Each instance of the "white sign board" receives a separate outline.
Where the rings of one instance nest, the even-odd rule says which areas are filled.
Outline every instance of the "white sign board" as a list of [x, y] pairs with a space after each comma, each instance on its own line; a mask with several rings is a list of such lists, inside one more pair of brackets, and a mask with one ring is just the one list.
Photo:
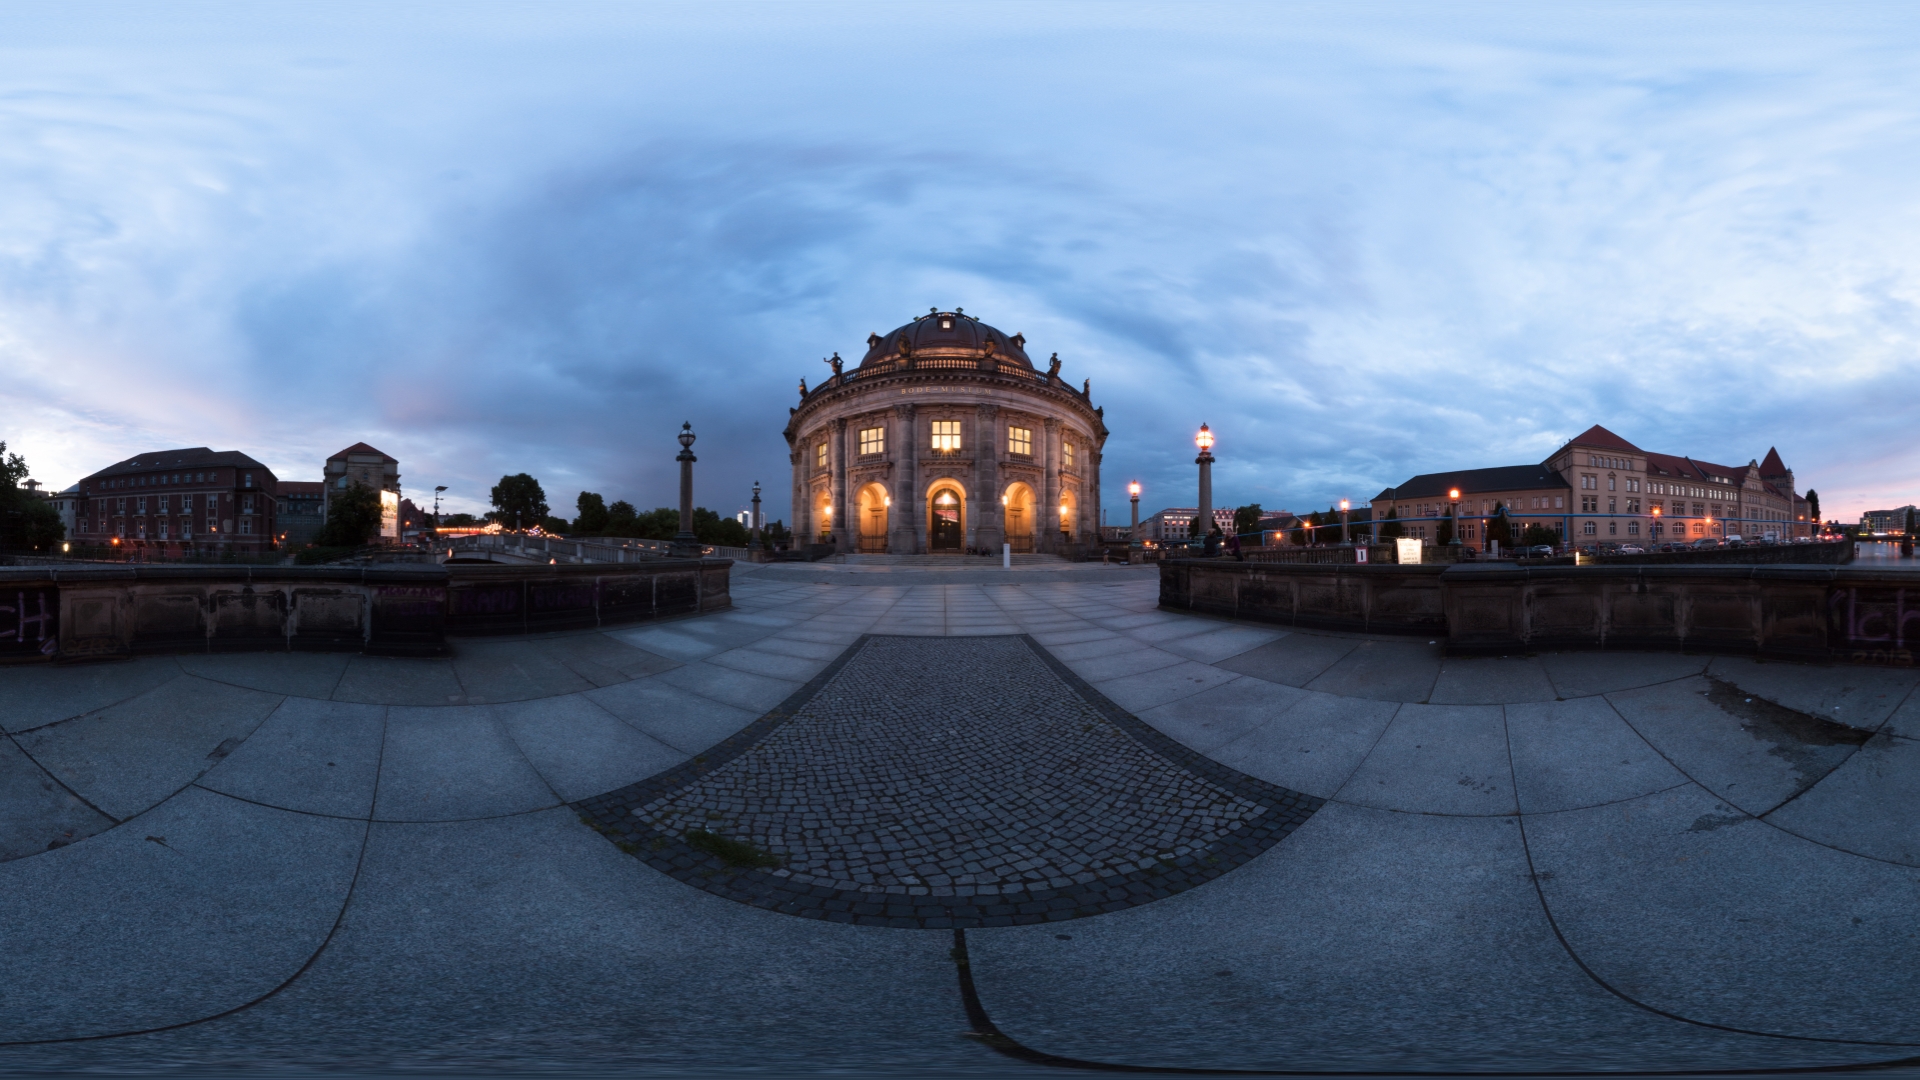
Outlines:
[[1422, 541], [1417, 538], [1396, 538], [1396, 542], [1398, 562], [1403, 565], [1421, 564], [1422, 560]]
[[1365, 564], [1368, 562], [1369, 550], [1364, 544], [1358, 545], [1354, 548], [1355, 560], [1356, 564]]
[[380, 535], [385, 538], [397, 539], [399, 535], [399, 506], [400, 498], [397, 492], [382, 490], [380, 494], [381, 514]]

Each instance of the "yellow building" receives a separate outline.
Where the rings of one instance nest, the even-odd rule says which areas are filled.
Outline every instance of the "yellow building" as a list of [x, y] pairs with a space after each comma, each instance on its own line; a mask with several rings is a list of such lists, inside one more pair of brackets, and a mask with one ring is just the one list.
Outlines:
[[1573, 544], [1646, 544], [1714, 538], [1787, 539], [1812, 536], [1817, 524], [1809, 520], [1805, 499], [1795, 491], [1795, 477], [1772, 447], [1763, 460], [1733, 468], [1690, 457], [1645, 451], [1597, 424], [1561, 447], [1542, 464], [1424, 474], [1381, 492], [1372, 502], [1376, 530], [1392, 512], [1408, 536], [1434, 541], [1458, 491], [1458, 535], [1462, 542], [1484, 550], [1486, 523], [1500, 505], [1508, 508], [1517, 542], [1527, 525], [1542, 525]]

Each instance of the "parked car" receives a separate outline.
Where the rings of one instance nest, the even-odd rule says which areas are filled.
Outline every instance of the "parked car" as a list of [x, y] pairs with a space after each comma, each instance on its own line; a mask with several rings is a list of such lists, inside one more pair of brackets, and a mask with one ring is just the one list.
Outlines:
[[1717, 538], [1707, 537], [1693, 541], [1691, 546], [1696, 549], [1715, 549], [1721, 546], [1720, 542]]
[[1618, 554], [1642, 554], [1646, 553], [1645, 549], [1637, 545], [1629, 544], [1618, 547]]
[[1554, 545], [1535, 545], [1526, 549], [1526, 553], [1528, 557], [1542, 558], [1552, 557], [1555, 553]]

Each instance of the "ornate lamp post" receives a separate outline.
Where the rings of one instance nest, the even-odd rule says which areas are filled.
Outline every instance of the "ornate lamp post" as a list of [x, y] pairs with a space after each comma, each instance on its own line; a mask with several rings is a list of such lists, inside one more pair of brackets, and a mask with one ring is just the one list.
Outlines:
[[697, 439], [688, 421], [677, 438], [682, 448], [676, 460], [680, 462], [680, 520], [679, 529], [674, 538], [674, 543], [683, 555], [689, 553], [684, 549], [691, 548], [691, 554], [698, 554], [698, 545], [693, 529], [693, 464], [697, 459], [690, 448]]
[[762, 530], [761, 511], [761, 484], [756, 480], [753, 489], [751, 520], [752, 525], [750, 540], [751, 546], [755, 551], [760, 547]]
[[1211, 466], [1214, 460], [1211, 450], [1216, 440], [1207, 425], [1203, 423], [1195, 437], [1199, 453], [1195, 460], [1198, 467], [1198, 511], [1196, 525], [1202, 541], [1210, 534], [1213, 521], [1211, 483]]
[[1351, 544], [1349, 532], [1349, 522], [1350, 500], [1342, 499], [1339, 504], [1342, 518], [1342, 546]]
[[1660, 520], [1662, 512], [1660, 506], [1654, 506], [1650, 512], [1653, 520], [1650, 532], [1653, 539], [1657, 542], [1662, 533]]
[[1457, 487], [1449, 490], [1450, 510], [1449, 510], [1453, 534], [1448, 545], [1456, 547], [1461, 545], [1458, 527], [1459, 518], [1458, 513], [1458, 505], [1461, 494]]
[[1128, 483], [1128, 489], [1131, 507], [1131, 524], [1128, 538], [1131, 545], [1139, 543], [1138, 529], [1139, 523], [1139, 503], [1141, 487], [1138, 481]]

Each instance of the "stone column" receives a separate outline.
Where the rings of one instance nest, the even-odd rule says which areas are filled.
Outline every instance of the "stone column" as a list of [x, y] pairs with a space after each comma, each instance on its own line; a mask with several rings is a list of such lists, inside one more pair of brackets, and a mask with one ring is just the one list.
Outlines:
[[907, 404], [893, 408], [895, 433], [894, 459], [898, 464], [891, 509], [890, 530], [890, 551], [906, 554], [922, 553], [918, 528], [922, 518], [922, 510], [917, 490], [916, 468], [918, 443], [915, 422], [915, 406]]
[[679, 529], [674, 539], [675, 547], [683, 549], [692, 548], [695, 556], [699, 555], [693, 529], [693, 514], [694, 506], [692, 465], [698, 460], [690, 449], [696, 439], [689, 423], [683, 424], [683, 430], [678, 437], [682, 450], [676, 459], [680, 464], [680, 490]]
[[846, 444], [848, 423], [845, 418], [833, 420], [829, 442], [830, 490], [831, 507], [829, 527], [832, 531], [834, 541], [842, 552], [856, 550], [857, 545], [846, 525], [852, 518], [847, 506], [848, 457]]
[[1036, 511], [1040, 545], [1038, 550], [1058, 554], [1061, 550], [1059, 531], [1059, 507], [1062, 490], [1062, 479], [1060, 473], [1060, 437], [1059, 420], [1049, 417], [1044, 420], [1044, 502]]
[[1100, 527], [1103, 523], [1100, 507], [1100, 452], [1095, 447], [1090, 436], [1085, 449], [1087, 459], [1081, 516], [1086, 525], [1085, 534], [1091, 542], [1098, 543], [1101, 539]]
[[975, 460], [978, 514], [977, 544], [997, 554], [1004, 537], [1004, 511], [999, 501], [1000, 456], [1004, 446], [997, 417], [997, 405], [988, 403], [976, 405], [976, 434], [979, 441], [975, 451]]
[[805, 442], [799, 442], [799, 449], [790, 453], [791, 475], [790, 539], [796, 545], [807, 543], [812, 526], [810, 510], [806, 499], [807, 485], [805, 458]]

